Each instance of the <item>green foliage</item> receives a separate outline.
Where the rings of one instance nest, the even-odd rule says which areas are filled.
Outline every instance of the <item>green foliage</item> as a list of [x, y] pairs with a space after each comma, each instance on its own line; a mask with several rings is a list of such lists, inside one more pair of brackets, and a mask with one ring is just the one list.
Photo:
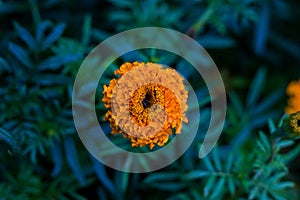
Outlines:
[[[229, 135], [233, 135], [233, 138], [229, 138], [230, 142], [232, 146], [241, 146], [249, 137], [253, 130], [265, 126], [269, 118], [278, 118], [281, 112], [275, 109], [271, 109], [280, 99], [284, 94], [283, 89], [278, 89], [269, 94], [262, 97], [264, 86], [267, 79], [267, 72], [265, 68], [260, 68], [256, 73], [250, 85], [245, 99], [242, 100], [236, 93], [235, 91], [229, 92], [229, 98], [231, 103], [228, 107], [228, 113], [227, 113], [229, 120], [228, 124], [228, 128], [225, 130]], [[246, 102], [244, 106], [242, 102]]]
[[[207, 157], [202, 160], [193, 170], [187, 172], [181, 171], [180, 173], [173, 171], [156, 173], [148, 176], [143, 183], [161, 190], [174, 191], [180, 191], [180, 189], [185, 188], [184, 192], [175, 195], [170, 199], [244, 199], [289, 199], [288, 191], [295, 187], [294, 183], [288, 180], [288, 169], [286, 165], [288, 162], [287, 157], [291, 156], [296, 150], [299, 154], [299, 148], [294, 146], [293, 140], [280, 138], [275, 132], [266, 134], [260, 131], [255, 142], [254, 151], [247, 155], [241, 151], [229, 152], [226, 154], [219, 148], [214, 148], [213, 152]], [[288, 152], [282, 152], [286, 148], [290, 148]], [[190, 195], [185, 197], [186, 189]]]
[[7, 200], [18, 199], [22, 199], [26, 200], [33, 199], [39, 199], [42, 197], [46, 199], [71, 199], [69, 198], [76, 199], [86, 199], [79, 195], [76, 191], [80, 186], [76, 180], [71, 176], [66, 175], [65, 177], [58, 177], [50, 183], [45, 177], [37, 176], [30, 168], [26, 168], [26, 165], [21, 165], [18, 170], [16, 174], [8, 174], [4, 176], [5, 184], [3, 183], [0, 184], [0, 193], [1, 199]]
[[[284, 89], [289, 80], [299, 78], [300, 52], [299, 45], [299, 25], [298, 2], [237, 0], [201, 0], [173, 1], [151, 0], [142, 1], [132, 0], [82, 1], [66, 0], [60, 1], [54, 0], [0, 1], [0, 163], [0, 199], [171, 199], [195, 200], [221, 199], [299, 199], [299, 158], [300, 148], [299, 141], [288, 137], [282, 128], [282, 119], [277, 126], [275, 123], [283, 113], [285, 100]], [[200, 122], [190, 121], [187, 127], [199, 123], [199, 130], [191, 147], [175, 162], [163, 169], [146, 174], [132, 174], [116, 171], [105, 166], [90, 155], [82, 144], [77, 135], [72, 116], [71, 102], [73, 82], [83, 59], [97, 44], [112, 35], [121, 31], [144, 26], [158, 26], [172, 29], [188, 34], [206, 48], [220, 69], [227, 90], [228, 102], [226, 125], [216, 148], [204, 159], [198, 159], [199, 149], [209, 124], [211, 112], [209, 94], [202, 78], [187, 61], [169, 52], [153, 49], [143, 49], [123, 55], [110, 65], [99, 82], [95, 106], [101, 126], [115, 144], [122, 148], [135, 152], [149, 152], [148, 148], [132, 149], [129, 143], [122, 137], [110, 135], [109, 125], [102, 120], [106, 110], [101, 102], [103, 84], [107, 84], [113, 76], [113, 71], [126, 61], [148, 61], [166, 64], [176, 69], [190, 82], [197, 95], [201, 111]], [[115, 152], [109, 149], [104, 153], [113, 157]], [[189, 110], [193, 111], [197, 105], [190, 105]]]
[[0, 129], [0, 139], [4, 141], [8, 144], [9, 144], [11, 148], [14, 153], [18, 152], [18, 145], [16, 141], [12, 136], [11, 134], [1, 128]]

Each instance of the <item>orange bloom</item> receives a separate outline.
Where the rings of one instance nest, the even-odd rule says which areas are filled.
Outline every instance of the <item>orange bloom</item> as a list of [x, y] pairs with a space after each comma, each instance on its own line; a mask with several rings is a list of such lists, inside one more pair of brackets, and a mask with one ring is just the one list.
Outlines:
[[172, 129], [175, 129], [175, 133], [178, 134], [181, 132], [182, 122], [188, 122], [184, 112], [187, 110], [187, 102], [188, 94], [184, 86], [182, 77], [174, 70], [169, 68], [165, 69], [160, 65], [152, 63], [126, 62], [119, 69], [115, 71], [115, 75], [120, 75], [119, 78], [111, 80], [108, 86], [104, 85], [103, 97], [102, 100], [106, 108], [109, 109], [105, 115], [104, 120], [109, 121], [112, 129], [111, 134], [121, 133], [130, 140], [133, 147], [139, 147], [147, 145], [152, 149], [155, 145], [162, 146], [168, 141], [169, 137], [172, 133]]
[[290, 114], [295, 113], [299, 111], [300, 111], [300, 78], [298, 81], [294, 81], [290, 82], [288, 86], [287, 87], [286, 91], [287, 95], [289, 95], [288, 105], [285, 110], [286, 113]]

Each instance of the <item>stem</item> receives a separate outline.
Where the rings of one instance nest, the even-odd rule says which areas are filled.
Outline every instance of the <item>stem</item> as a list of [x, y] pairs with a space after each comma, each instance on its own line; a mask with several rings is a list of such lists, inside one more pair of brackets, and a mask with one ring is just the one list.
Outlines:
[[191, 32], [196, 35], [197, 34], [199, 33], [206, 23], [211, 17], [213, 13], [214, 9], [213, 10], [213, 6], [209, 6], [201, 16], [192, 26], [193, 27], [191, 27], [189, 32]]
[[38, 4], [36, 0], [28, 0], [30, 8], [30, 9], [33, 19], [36, 29], [37, 28], [41, 21], [41, 18], [40, 13], [38, 7], [38, 5], [36, 4]]

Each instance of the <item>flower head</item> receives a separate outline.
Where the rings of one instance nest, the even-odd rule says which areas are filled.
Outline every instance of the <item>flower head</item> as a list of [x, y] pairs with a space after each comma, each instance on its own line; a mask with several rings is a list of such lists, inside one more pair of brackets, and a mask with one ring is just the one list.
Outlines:
[[289, 95], [288, 105], [285, 110], [286, 113], [291, 114], [300, 111], [300, 78], [298, 81], [294, 81], [290, 82], [290, 83], [287, 87], [286, 91], [287, 95]]
[[300, 110], [299, 112], [288, 115], [288, 116], [285, 120], [283, 126], [285, 131], [286, 131], [290, 134], [294, 136], [300, 136]]
[[187, 102], [188, 94], [184, 86], [182, 77], [174, 70], [169, 68], [165, 69], [160, 65], [152, 63], [126, 62], [119, 69], [115, 71], [115, 75], [120, 75], [119, 78], [111, 80], [108, 86], [104, 85], [103, 100], [105, 107], [109, 109], [105, 115], [104, 120], [109, 121], [112, 129], [111, 134], [123, 133], [124, 137], [129, 139], [133, 146], [143, 146], [148, 145], [151, 149], [156, 145], [163, 146], [167, 141], [174, 128], [177, 135], [181, 132], [182, 122], [188, 121], [185, 115], [187, 108]]

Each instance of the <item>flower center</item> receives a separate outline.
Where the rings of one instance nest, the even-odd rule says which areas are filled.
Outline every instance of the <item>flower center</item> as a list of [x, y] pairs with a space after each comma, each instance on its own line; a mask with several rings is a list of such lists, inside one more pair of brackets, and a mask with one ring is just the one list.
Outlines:
[[164, 91], [163, 87], [157, 84], [147, 84], [137, 89], [133, 94], [130, 100], [129, 105], [130, 114], [134, 122], [141, 126], [145, 126], [149, 124], [151, 120], [150, 117], [150, 110], [152, 109], [156, 110], [157, 109], [151, 107], [157, 104], [157, 105], [164, 106]]
[[145, 96], [143, 100], [142, 101], [143, 107], [144, 109], [149, 108], [153, 105], [153, 98], [149, 91], [148, 91]]

